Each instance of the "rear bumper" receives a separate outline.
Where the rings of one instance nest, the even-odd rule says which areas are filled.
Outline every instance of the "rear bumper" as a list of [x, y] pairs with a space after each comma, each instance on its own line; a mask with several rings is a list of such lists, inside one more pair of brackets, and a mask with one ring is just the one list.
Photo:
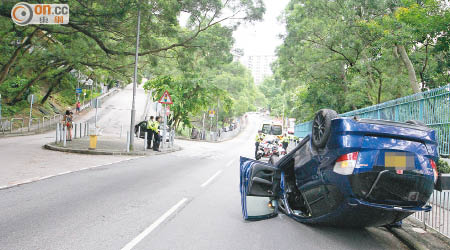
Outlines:
[[430, 211], [432, 207], [428, 205], [421, 207], [398, 206], [389, 205], [372, 203], [358, 199], [357, 199], [352, 198], [348, 200], [348, 205], [352, 207], [361, 206], [389, 211], [401, 212], [408, 213], [413, 213], [422, 211], [426, 212]]

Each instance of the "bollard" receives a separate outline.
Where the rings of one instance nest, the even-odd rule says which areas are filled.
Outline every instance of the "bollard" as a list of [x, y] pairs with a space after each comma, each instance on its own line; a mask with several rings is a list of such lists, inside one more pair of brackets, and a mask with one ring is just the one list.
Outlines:
[[139, 125], [138, 130], [138, 132], [136, 136], [136, 137], [140, 138], [141, 127]]
[[66, 140], [67, 134], [66, 136], [67, 129], [66, 128], [68, 127], [64, 126], [63, 133], [64, 131], [63, 142], [63, 146], [66, 147]]
[[64, 141], [63, 140], [63, 132], [64, 126], [61, 122], [60, 124], [60, 128], [59, 132], [60, 136], [60, 142]]
[[122, 137], [123, 129], [123, 124], [121, 124], [120, 135], [120, 139]]
[[144, 134], [144, 151], [146, 151], [147, 147], [147, 130]]
[[76, 139], [77, 133], [77, 125], [75, 122], [74, 127], [74, 139]]
[[90, 134], [89, 129], [89, 123], [87, 123], [87, 136], [91, 135]]
[[57, 123], [56, 126], [56, 135], [55, 144], [59, 143], [58, 142], [58, 137], [59, 123]]
[[127, 141], [126, 148], [126, 152], [130, 152], [130, 134], [128, 130], [127, 133]]
[[85, 122], [84, 124], [84, 138], [87, 134], [87, 131], [86, 133], [87, 130], [87, 126]]

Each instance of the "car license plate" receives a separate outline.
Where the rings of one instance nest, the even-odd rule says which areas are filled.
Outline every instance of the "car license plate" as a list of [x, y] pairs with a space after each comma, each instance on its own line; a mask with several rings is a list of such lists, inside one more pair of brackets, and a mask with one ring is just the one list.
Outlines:
[[403, 152], [385, 152], [385, 168], [394, 168], [397, 170], [415, 169], [414, 168], [415, 164], [414, 160], [414, 156]]

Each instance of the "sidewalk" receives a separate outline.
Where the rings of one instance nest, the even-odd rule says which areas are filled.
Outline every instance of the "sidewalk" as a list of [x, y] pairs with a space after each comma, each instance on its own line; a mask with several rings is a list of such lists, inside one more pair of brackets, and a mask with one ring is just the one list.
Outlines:
[[391, 228], [388, 230], [392, 233], [410, 248], [418, 250], [423, 250], [427, 249], [440, 250], [450, 249], [450, 239], [431, 229], [424, 230], [423, 224], [418, 221], [410, 216], [407, 219], [403, 220], [403, 224], [401, 228]]
[[89, 149], [89, 137], [85, 137], [80, 139], [74, 139], [71, 141], [67, 141], [65, 148], [61, 142], [57, 144], [54, 142], [48, 143], [43, 146], [47, 149], [64, 152], [77, 153], [81, 154], [102, 155], [134, 155], [138, 156], [143, 155], [151, 155], [162, 154], [177, 151], [182, 148], [174, 144], [173, 148], [164, 148], [160, 147], [161, 152], [150, 150], [144, 150], [144, 140], [142, 139], [134, 138], [134, 150], [126, 153], [126, 149], [127, 143], [125, 137], [121, 138], [114, 137], [108, 136], [98, 136], [97, 144], [94, 150]]

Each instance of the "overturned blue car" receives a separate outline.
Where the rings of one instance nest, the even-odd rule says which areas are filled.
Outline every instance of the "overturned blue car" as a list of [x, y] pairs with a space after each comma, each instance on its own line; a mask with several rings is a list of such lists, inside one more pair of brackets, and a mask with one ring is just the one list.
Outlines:
[[397, 122], [354, 118], [340, 118], [334, 110], [323, 109], [316, 113], [313, 123], [311, 134], [303, 139], [291, 152], [279, 159], [275, 156], [266, 163], [243, 157], [240, 161], [240, 185], [242, 212], [245, 220], [259, 220], [273, 217], [281, 212], [302, 223], [337, 226], [354, 227], [380, 226], [393, 224], [418, 211], [429, 211], [432, 207], [425, 205], [433, 191], [437, 176], [436, 164], [438, 157], [435, 131], [417, 121]]

